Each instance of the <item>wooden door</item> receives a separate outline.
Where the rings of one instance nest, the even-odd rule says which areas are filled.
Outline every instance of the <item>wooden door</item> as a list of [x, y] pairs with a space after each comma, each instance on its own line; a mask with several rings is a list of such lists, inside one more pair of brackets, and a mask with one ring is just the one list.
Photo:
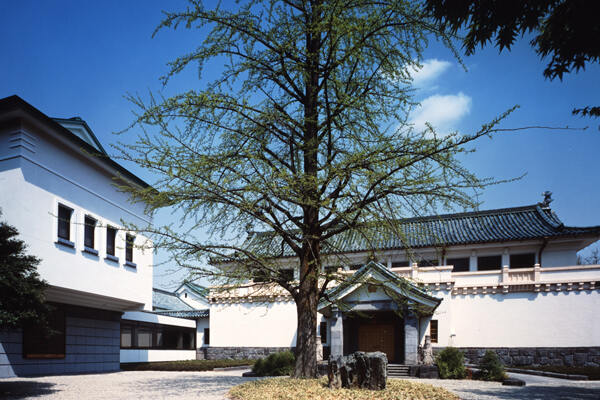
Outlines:
[[394, 326], [391, 324], [360, 324], [358, 332], [358, 350], [368, 352], [380, 351], [386, 354], [389, 362], [395, 361], [395, 343]]

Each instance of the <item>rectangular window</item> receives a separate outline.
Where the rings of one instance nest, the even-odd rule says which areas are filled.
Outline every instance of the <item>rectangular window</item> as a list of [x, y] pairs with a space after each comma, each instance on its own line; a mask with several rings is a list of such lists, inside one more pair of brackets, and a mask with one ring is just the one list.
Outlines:
[[431, 320], [430, 323], [430, 337], [431, 343], [438, 343], [438, 320]]
[[152, 342], [153, 344], [152, 337], [153, 333], [151, 329], [147, 328], [137, 328], [136, 331], [137, 348], [148, 348], [152, 347]]
[[430, 259], [432, 260], [421, 260], [418, 262], [418, 266], [421, 267], [427, 267], [434, 266], [438, 266], [438, 260], [436, 260]]
[[209, 345], [210, 343], [210, 329], [208, 328], [204, 328], [204, 345]]
[[258, 268], [260, 267], [255, 267], [252, 271], [251, 273], [253, 282], [258, 283], [265, 282], [269, 280], [269, 276], [268, 272], [263, 269]]
[[340, 266], [325, 266], [324, 269], [325, 274], [335, 274], [337, 271], [339, 267]]
[[528, 253], [524, 254], [510, 254], [510, 269], [517, 268], [533, 268], [535, 261], [535, 253]]
[[133, 258], [134, 242], [135, 238], [133, 235], [127, 234], [126, 235], [126, 262], [132, 266], [136, 266], [133, 262]]
[[115, 257], [115, 246], [116, 236], [117, 230], [114, 228], [109, 226], [108, 228], [107, 226], [106, 248], [107, 255]]
[[120, 332], [121, 330], [120, 337], [121, 335], [120, 344], [121, 348], [131, 348], [133, 345], [133, 340], [132, 342], [133, 336], [133, 329], [131, 326], [122, 324]]
[[70, 241], [70, 230], [71, 218], [73, 211], [72, 209], [61, 204], [58, 204], [58, 238]]
[[121, 349], [162, 349], [173, 350], [178, 349], [191, 350], [195, 350], [195, 342], [196, 328], [177, 327], [134, 321], [121, 322], [120, 337], [121, 335]]
[[48, 320], [48, 329], [33, 325], [26, 327], [23, 331], [23, 358], [29, 358], [54, 359], [65, 357], [66, 347], [65, 333], [66, 329], [65, 324], [65, 315], [63, 310], [55, 309], [50, 314]]
[[84, 219], [84, 225], [85, 223], [84, 232], [84, 246], [89, 249], [95, 249], [95, 229], [97, 222], [97, 220], [91, 217], [86, 215]]
[[292, 269], [283, 269], [281, 270], [280, 271], [280, 275], [282, 279], [286, 282], [290, 282], [294, 280], [294, 270]]
[[361, 268], [364, 264], [352, 264], [354, 265], [350, 265], [349, 268], [351, 270], [357, 270]]
[[498, 270], [502, 268], [502, 256], [498, 255], [496, 256], [482, 256], [477, 258], [478, 262], [478, 271]]
[[454, 266], [452, 272], [466, 272], [470, 270], [470, 259], [469, 257], [465, 257], [463, 258], [448, 258], [446, 262], [447, 265], [451, 265]]
[[410, 265], [409, 261], [395, 261], [397, 262], [392, 262], [392, 268], [409, 267]]
[[321, 338], [321, 343], [327, 343], [327, 322], [321, 322], [319, 328], [319, 330]]

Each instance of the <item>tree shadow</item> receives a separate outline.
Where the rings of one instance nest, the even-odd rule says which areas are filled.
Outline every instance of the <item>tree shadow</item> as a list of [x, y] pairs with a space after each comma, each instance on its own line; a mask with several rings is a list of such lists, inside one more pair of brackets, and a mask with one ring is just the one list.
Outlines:
[[150, 379], [142, 381], [133, 382], [128, 385], [130, 389], [137, 392], [150, 393], [160, 393], [161, 397], [172, 397], [180, 396], [184, 393], [189, 394], [195, 393], [199, 398], [210, 395], [215, 396], [220, 395], [224, 396], [228, 392], [231, 387], [253, 380], [258, 379], [238, 376], [211, 376], [192, 375], [180, 377], [168, 377], [157, 379]]
[[0, 399], [21, 399], [26, 398], [39, 397], [59, 392], [59, 390], [52, 388], [56, 385], [54, 383], [34, 381], [0, 381]]
[[463, 399], [463, 395], [470, 394], [467, 398], [477, 399], [480, 398], [496, 398], [506, 400], [565, 400], [595, 400], [600, 399], [600, 387], [566, 386], [556, 386], [529, 385], [519, 388], [504, 387], [486, 389], [480, 388], [453, 390]]

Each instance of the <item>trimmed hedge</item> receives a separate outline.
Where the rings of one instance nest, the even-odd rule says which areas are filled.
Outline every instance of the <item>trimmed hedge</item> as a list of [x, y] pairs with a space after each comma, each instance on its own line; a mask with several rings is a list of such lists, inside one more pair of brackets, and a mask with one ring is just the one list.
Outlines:
[[252, 370], [257, 376], [289, 376], [293, 371], [295, 363], [295, 359], [294, 354], [290, 351], [280, 352], [271, 354], [265, 358], [258, 359], [255, 363]]
[[209, 371], [215, 368], [222, 368], [244, 366], [252, 366], [256, 360], [244, 359], [242, 360], [196, 360], [178, 361], [156, 362], [134, 363], [122, 363], [120, 366], [122, 370], [139, 371]]
[[504, 366], [501, 362], [497, 354], [493, 351], [487, 350], [480, 362], [479, 367], [480, 370], [477, 378], [488, 381], [503, 381], [506, 377]]
[[462, 379], [466, 377], [467, 373], [464, 363], [464, 356], [463, 352], [453, 347], [447, 347], [439, 353], [436, 358], [436, 365], [438, 366], [440, 378], [445, 379]]

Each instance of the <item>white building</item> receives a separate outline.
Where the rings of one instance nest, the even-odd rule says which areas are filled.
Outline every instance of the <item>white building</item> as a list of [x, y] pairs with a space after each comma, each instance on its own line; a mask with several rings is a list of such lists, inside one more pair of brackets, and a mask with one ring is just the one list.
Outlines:
[[[367, 241], [357, 235], [342, 235], [330, 246], [340, 251], [345, 265], [339, 265], [340, 254], [324, 256], [325, 268], [332, 268], [349, 279], [328, 292], [328, 300], [320, 303], [318, 325], [326, 356], [347, 354], [357, 350], [385, 352], [392, 363], [414, 364], [418, 362], [417, 352], [428, 334], [435, 348], [450, 346], [462, 348], [470, 361], [476, 362], [486, 349], [495, 349], [506, 364], [600, 365], [600, 320], [596, 317], [600, 306], [600, 265], [577, 265], [577, 252], [600, 238], [600, 227], [580, 228], [565, 226], [550, 208], [549, 196], [543, 203], [527, 206], [402, 220], [401, 237], [374, 230]], [[283, 289], [273, 288], [267, 291], [259, 286], [250, 286], [224, 293], [216, 291], [209, 295], [211, 303], [210, 329], [213, 336], [206, 355], [210, 358], [253, 357], [296, 346], [296, 308], [292, 299]], [[286, 248], [270, 232], [251, 235], [248, 245], [277, 249]], [[278, 260], [282, 269], [296, 269], [297, 260], [288, 248]]]
[[[0, 377], [118, 370], [122, 358], [143, 361], [155, 359], [179, 359], [195, 353], [196, 321], [159, 315], [152, 313], [152, 275], [153, 253], [152, 243], [140, 235], [123, 229], [120, 221], [128, 221], [143, 226], [150, 221], [143, 204], [130, 202], [128, 195], [115, 188], [115, 183], [147, 188], [146, 183], [109, 158], [88, 125], [81, 118], [63, 119], [50, 118], [17, 96], [0, 99], [0, 206], [5, 220], [19, 230], [19, 238], [26, 242], [29, 253], [42, 259], [37, 271], [50, 285], [45, 298], [57, 308], [52, 319], [52, 328], [58, 333], [50, 339], [42, 337], [34, 327], [23, 330], [0, 331]], [[129, 336], [120, 334], [122, 313], [124, 317], [142, 327]]]

